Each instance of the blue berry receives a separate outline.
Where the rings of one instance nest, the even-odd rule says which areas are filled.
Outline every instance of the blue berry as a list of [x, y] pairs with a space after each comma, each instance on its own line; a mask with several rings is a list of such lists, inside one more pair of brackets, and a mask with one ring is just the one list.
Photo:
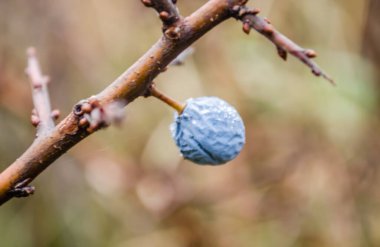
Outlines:
[[216, 97], [199, 97], [201, 98], [188, 99], [184, 111], [179, 115], [175, 113], [175, 120], [170, 127], [173, 138], [184, 158], [192, 161], [198, 164], [205, 164], [216, 165], [223, 164], [235, 158], [240, 152], [245, 142], [245, 128], [242, 119], [236, 110], [226, 102]]

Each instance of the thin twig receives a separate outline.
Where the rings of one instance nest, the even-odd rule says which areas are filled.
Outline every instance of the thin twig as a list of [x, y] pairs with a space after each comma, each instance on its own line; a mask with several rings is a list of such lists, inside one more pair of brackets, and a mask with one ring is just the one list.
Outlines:
[[37, 136], [46, 135], [55, 127], [54, 120], [56, 114], [52, 114], [51, 106], [49, 96], [48, 87], [49, 77], [43, 75], [41, 71], [35, 48], [31, 47], [27, 49], [28, 63], [26, 70], [26, 74], [29, 76], [32, 88], [33, 101], [35, 109], [32, 113], [31, 120], [33, 125], [36, 125], [37, 129]]
[[268, 19], [258, 16], [259, 10], [246, 7], [247, 6], [238, 6], [234, 8], [235, 13], [235, 17], [243, 22], [243, 31], [249, 34], [249, 30], [252, 28], [267, 38], [276, 46], [279, 56], [285, 60], [287, 59], [287, 53], [291, 54], [297, 58], [309, 67], [314, 75], [322, 77], [334, 85], [335, 84], [334, 80], [325, 73], [319, 67], [312, 59], [316, 57], [317, 55], [315, 51], [309, 49], [305, 49], [301, 47], [281, 33], [275, 29]]

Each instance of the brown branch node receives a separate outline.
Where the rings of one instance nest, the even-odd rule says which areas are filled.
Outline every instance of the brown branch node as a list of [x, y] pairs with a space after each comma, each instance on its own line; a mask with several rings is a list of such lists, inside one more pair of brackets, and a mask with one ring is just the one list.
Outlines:
[[85, 129], [88, 133], [92, 133], [102, 128], [107, 127], [112, 124], [120, 125], [124, 117], [124, 113], [123, 108], [126, 104], [122, 101], [115, 101], [102, 106], [96, 96], [93, 96], [88, 99], [80, 101], [79, 103], [74, 106], [73, 113], [77, 116], [78, 120], [78, 126], [83, 129]]
[[164, 27], [165, 31], [167, 27], [172, 25], [181, 19], [178, 9], [176, 6], [176, 0], [141, 0], [143, 4], [147, 7], [150, 7], [156, 10], [158, 14], [159, 18], [160, 18], [164, 25]]
[[34, 186], [30, 186], [26, 185], [32, 180], [29, 178], [28, 178], [17, 184], [10, 190], [8, 191], [8, 195], [12, 197], [16, 197], [19, 198], [23, 197], [27, 197], [35, 193], [35, 188]]

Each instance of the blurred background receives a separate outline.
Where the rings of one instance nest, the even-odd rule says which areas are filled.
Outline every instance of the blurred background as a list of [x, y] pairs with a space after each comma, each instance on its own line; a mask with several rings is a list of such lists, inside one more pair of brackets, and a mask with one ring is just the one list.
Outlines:
[[[293, 58], [286, 63], [279, 59], [273, 46], [264, 38], [253, 32], [248, 36], [241, 31], [241, 23], [229, 19], [194, 44], [195, 52], [183, 66], [171, 68], [156, 79], [158, 88], [179, 100], [202, 96], [219, 96], [238, 108], [246, 126], [246, 145], [237, 159], [221, 167], [199, 166], [182, 159], [170, 135], [169, 126], [173, 118], [173, 111], [153, 98], [139, 99], [127, 107], [125, 121], [121, 128], [111, 127], [86, 139], [57, 161], [32, 183], [36, 186], [36, 195], [26, 199], [15, 199], [0, 207], [0, 245], [13, 247], [74, 246], [192, 246], [333, 247], [380, 246], [380, 117], [379, 87], [380, 37], [380, 0], [326, 0], [312, 1], [284, 0], [249, 1], [251, 6], [259, 7], [278, 29], [304, 47], [315, 49], [320, 56], [315, 60], [338, 82], [335, 87], [311, 74], [309, 69]], [[140, 1], [60, 0], [50, 1], [0, 0], [0, 170], [6, 169], [33, 141], [35, 132], [29, 121], [32, 104], [29, 82], [24, 73], [26, 48], [32, 45], [37, 48], [44, 73], [51, 77], [50, 91], [53, 107], [59, 108], [65, 117], [77, 101], [99, 92], [141, 56], [161, 36], [161, 24], [154, 11], [143, 6]], [[188, 15], [207, 1], [179, 1], [178, 5], [183, 15]]]

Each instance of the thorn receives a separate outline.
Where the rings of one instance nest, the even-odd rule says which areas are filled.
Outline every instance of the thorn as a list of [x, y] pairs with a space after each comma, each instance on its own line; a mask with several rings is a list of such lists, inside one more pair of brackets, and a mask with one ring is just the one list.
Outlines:
[[277, 51], [279, 56], [285, 61], [287, 60], [287, 51], [281, 47], [279, 46], [277, 46]]
[[336, 86], [336, 83], [332, 78], [325, 74], [322, 74], [322, 77], [328, 81], [334, 86]]

